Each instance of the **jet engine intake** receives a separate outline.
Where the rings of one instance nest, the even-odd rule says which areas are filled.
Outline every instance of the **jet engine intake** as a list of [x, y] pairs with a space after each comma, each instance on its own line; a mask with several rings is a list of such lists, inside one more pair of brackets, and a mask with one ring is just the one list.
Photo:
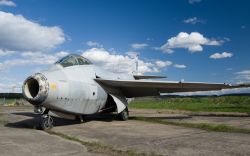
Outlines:
[[22, 89], [23, 94], [24, 98], [32, 104], [34, 105], [38, 105], [45, 101], [46, 97], [47, 99], [49, 88], [49, 84], [46, 77], [42, 74], [40, 73], [38, 73], [32, 76], [29, 76], [24, 82]]

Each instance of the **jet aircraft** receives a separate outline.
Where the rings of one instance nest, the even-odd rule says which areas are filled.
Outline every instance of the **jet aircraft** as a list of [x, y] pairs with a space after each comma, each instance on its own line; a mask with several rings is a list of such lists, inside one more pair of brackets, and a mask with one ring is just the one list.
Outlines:
[[165, 81], [157, 81], [151, 79], [158, 78], [165, 78], [161, 76], [152, 76], [121, 74], [113, 73], [93, 64], [87, 59], [79, 55], [71, 54], [66, 56], [55, 63], [47, 70], [35, 74], [28, 77], [24, 82], [22, 89], [24, 97], [34, 106], [34, 111], [42, 115], [41, 128], [45, 130], [49, 129], [53, 127], [53, 117], [49, 113], [50, 111], [60, 117], [65, 118], [75, 119], [77, 118], [83, 121], [84, 116], [87, 115], [103, 112], [117, 112], [118, 116], [121, 120], [127, 120], [129, 116], [128, 105], [127, 99], [130, 98], [148, 96], [158, 96], [162, 93], [188, 92], [201, 91], [220, 90], [226, 88], [230, 88], [230, 85], [222, 83], [211, 83], [189, 82]]

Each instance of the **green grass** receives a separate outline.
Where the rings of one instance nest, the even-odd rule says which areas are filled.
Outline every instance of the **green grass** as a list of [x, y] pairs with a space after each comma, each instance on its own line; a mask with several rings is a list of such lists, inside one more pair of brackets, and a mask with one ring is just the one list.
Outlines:
[[0, 105], [5, 104], [10, 104], [15, 102], [16, 100], [15, 99], [11, 99], [5, 98], [7, 99], [1, 98], [0, 99]]
[[4, 119], [0, 119], [0, 124], [4, 125], [8, 123], [8, 121]]
[[51, 131], [47, 131], [49, 134], [58, 136], [68, 140], [74, 141], [79, 143], [87, 147], [88, 151], [88, 152], [97, 153], [102, 153], [106, 155], [117, 156], [115, 155], [124, 156], [160, 156], [154, 153], [149, 154], [143, 153], [139, 153], [133, 150], [121, 150], [111, 146], [102, 144], [97, 142], [93, 142], [85, 141], [79, 139], [72, 136], [67, 135], [59, 132]]
[[184, 127], [195, 128], [209, 131], [224, 132], [228, 132], [241, 133], [250, 134], [250, 129], [244, 129], [235, 127], [222, 124], [218, 124], [202, 123], [197, 123], [179, 122], [169, 121], [156, 118], [146, 117], [132, 117], [129, 119], [134, 120], [144, 121], [146, 122], [157, 123], [167, 125], [183, 126]]
[[221, 97], [190, 97], [164, 98], [160, 99], [160, 98], [156, 99], [150, 98], [152, 99], [136, 99], [129, 104], [130, 109], [131, 108], [135, 108], [154, 109], [164, 109], [181, 110], [197, 112], [233, 112], [250, 113], [250, 96], [225, 96]]
[[3, 125], [8, 123], [8, 121], [4, 115], [0, 113], [0, 124], [4, 124]]

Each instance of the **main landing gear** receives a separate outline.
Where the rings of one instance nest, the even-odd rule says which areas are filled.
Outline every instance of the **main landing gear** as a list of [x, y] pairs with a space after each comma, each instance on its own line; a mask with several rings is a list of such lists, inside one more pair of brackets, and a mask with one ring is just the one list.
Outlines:
[[124, 121], [128, 120], [129, 116], [129, 112], [127, 106], [126, 109], [125, 109], [121, 112], [118, 114], [118, 118], [123, 121]]
[[41, 123], [40, 124], [40, 128], [43, 130], [48, 130], [52, 128], [53, 126], [53, 120], [52, 116], [48, 114], [50, 112], [48, 111], [50, 110], [46, 109], [43, 114], [42, 117]]
[[78, 121], [80, 122], [78, 123], [84, 123], [85, 121], [86, 120], [84, 115], [76, 115], [75, 120]]

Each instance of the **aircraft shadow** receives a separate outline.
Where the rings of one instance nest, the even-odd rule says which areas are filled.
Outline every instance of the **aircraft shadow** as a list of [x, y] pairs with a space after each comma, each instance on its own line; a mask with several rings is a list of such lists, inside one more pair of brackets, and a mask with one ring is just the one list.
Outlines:
[[[41, 115], [32, 113], [33, 112], [13, 112], [15, 113], [11, 113], [11, 114], [23, 116], [32, 117], [32, 118], [21, 120], [23, 121], [11, 122], [10, 122], [4, 125], [7, 127], [14, 128], [20, 128], [35, 129], [39, 129], [40, 127], [40, 125], [39, 125], [42, 119]], [[116, 120], [116, 115], [114, 114], [94, 114], [96, 115], [91, 115], [85, 116], [83, 124], [84, 123], [94, 121], [99, 121], [110, 122]], [[62, 119], [64, 118], [53, 117], [54, 123], [54, 127], [59, 126], [64, 126], [69, 125], [80, 124], [82, 123], [78, 120]]]
[[96, 121], [110, 122], [118, 120], [117, 115], [115, 114], [111, 114], [101, 113], [99, 114], [89, 115], [85, 117], [85, 122]]
[[[10, 122], [4, 125], [7, 127], [14, 128], [20, 128], [35, 129], [39, 129], [40, 127], [40, 125], [39, 125], [42, 119], [41, 115], [32, 113], [33, 112], [15, 112], [11, 114], [13, 114], [19, 116], [23, 116], [30, 117], [29, 119], [25, 119], [20, 121], [14, 122]], [[97, 121], [108, 122], [117, 121], [118, 119], [116, 114], [96, 114], [94, 115], [89, 115], [85, 116], [83, 124], [84, 123], [93, 121]], [[60, 126], [64, 126], [77, 124], [81, 124], [82, 123], [78, 120], [72, 120], [55, 117], [53, 117], [54, 121], [54, 127]], [[193, 118], [190, 116], [167, 116], [165, 117], [142, 117], [145, 118], [152, 119], [171, 120], [180, 120], [184, 119]], [[135, 119], [137, 117], [130, 117], [131, 120]]]
[[15, 112], [10, 114], [25, 116], [30, 117], [35, 117], [33, 118], [37, 117], [40, 117], [41, 115], [30, 112]]

